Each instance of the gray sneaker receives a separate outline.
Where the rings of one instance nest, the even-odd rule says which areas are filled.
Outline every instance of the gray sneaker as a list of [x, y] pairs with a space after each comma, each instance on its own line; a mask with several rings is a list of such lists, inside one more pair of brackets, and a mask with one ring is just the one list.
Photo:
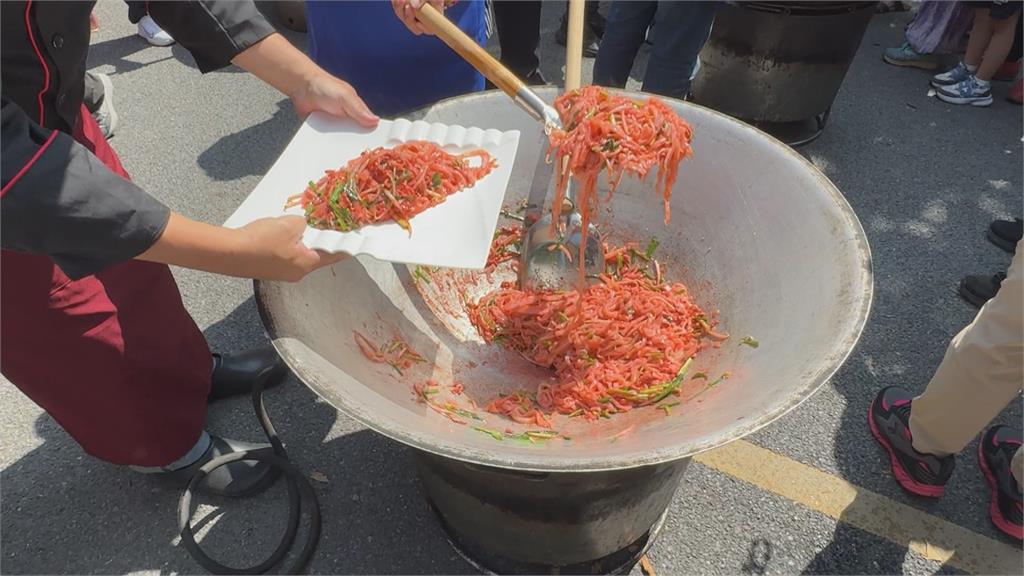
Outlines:
[[93, 75], [101, 82], [103, 89], [103, 98], [99, 108], [91, 114], [101, 129], [106, 139], [113, 137], [118, 123], [118, 116], [113, 103], [113, 87], [109, 75], [97, 73]]
[[904, 42], [901, 46], [893, 48], [889, 48], [884, 51], [883, 58], [885, 62], [895, 66], [914, 67], [929, 70], [933, 70], [938, 67], [938, 63], [935, 57], [930, 55], [917, 53], [910, 45], [909, 42]]
[[936, 92], [936, 96], [941, 100], [948, 103], [962, 105], [969, 105], [979, 107], [985, 107], [990, 106], [993, 102], [990, 86], [987, 83], [983, 86], [980, 82], [973, 74], [964, 80], [956, 84], [937, 88]]
[[931, 85], [936, 88], [957, 84], [965, 80], [972, 75], [963, 62], [959, 62], [956, 67], [946, 72], [932, 76]]

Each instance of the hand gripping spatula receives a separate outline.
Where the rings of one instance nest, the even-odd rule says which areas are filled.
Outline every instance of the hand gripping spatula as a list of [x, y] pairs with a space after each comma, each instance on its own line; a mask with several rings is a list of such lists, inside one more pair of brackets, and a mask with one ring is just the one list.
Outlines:
[[[543, 124], [540, 146], [541, 151], [529, 191], [524, 221], [524, 232], [519, 279], [523, 289], [568, 289], [578, 285], [580, 277], [579, 255], [582, 241], [582, 218], [577, 210], [576, 195], [571, 183], [566, 195], [568, 205], [563, 207], [558, 225], [552, 226], [550, 211], [544, 210], [548, 190], [554, 179], [554, 163], [547, 161], [550, 130], [563, 128], [558, 114], [523, 82], [461, 30], [425, 1], [420, 9], [420, 20], [437, 36], [516, 102], [525, 111]], [[570, 0], [566, 70], [566, 91], [580, 86], [580, 68], [582, 52], [583, 0]], [[586, 247], [583, 253], [583, 273], [587, 278], [604, 272], [604, 251], [597, 228], [591, 225], [588, 229]], [[551, 158], [557, 157], [552, 150]]]

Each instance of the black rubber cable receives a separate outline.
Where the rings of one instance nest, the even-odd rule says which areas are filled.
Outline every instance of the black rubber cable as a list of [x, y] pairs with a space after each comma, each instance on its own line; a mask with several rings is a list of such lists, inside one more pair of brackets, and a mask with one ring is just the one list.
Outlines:
[[[202, 466], [186, 487], [179, 501], [179, 530], [182, 544], [198, 564], [213, 574], [264, 574], [279, 563], [292, 547], [297, 534], [302, 513], [302, 501], [307, 502], [310, 524], [305, 544], [293, 563], [283, 574], [298, 574], [305, 567], [314, 552], [320, 537], [321, 523], [319, 503], [312, 486], [299, 469], [291, 463], [265, 408], [262, 393], [269, 370], [257, 377], [252, 392], [253, 406], [260, 424], [272, 447], [229, 454], [214, 459]], [[193, 494], [198, 491], [206, 476], [217, 468], [239, 460], [263, 462], [283, 472], [287, 484], [289, 508], [286, 531], [276, 549], [266, 560], [252, 567], [236, 568], [219, 563], [206, 554], [196, 542], [191, 523]]]

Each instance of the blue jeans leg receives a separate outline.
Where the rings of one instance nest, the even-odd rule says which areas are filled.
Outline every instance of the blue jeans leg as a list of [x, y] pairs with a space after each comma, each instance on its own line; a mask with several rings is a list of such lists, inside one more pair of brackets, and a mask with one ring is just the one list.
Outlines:
[[625, 87], [637, 53], [644, 40], [647, 29], [650, 25], [658, 8], [658, 2], [643, 0], [615, 0], [608, 13], [606, 28], [594, 66], [594, 84], [608, 87], [621, 88]]
[[690, 78], [700, 51], [708, 38], [713, 24], [716, 2], [710, 1], [682, 1], [662, 0], [658, 2], [651, 42], [652, 48], [643, 84], [643, 91], [681, 99], [688, 94], [690, 87]]

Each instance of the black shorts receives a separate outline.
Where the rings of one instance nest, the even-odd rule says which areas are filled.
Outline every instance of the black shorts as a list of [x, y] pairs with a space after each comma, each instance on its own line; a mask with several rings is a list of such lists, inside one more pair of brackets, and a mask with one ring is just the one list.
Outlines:
[[1008, 0], [1002, 1], [983, 0], [979, 1], [967, 1], [965, 3], [975, 8], [988, 8], [990, 17], [996, 20], [1005, 20], [1012, 17], [1020, 11], [1024, 5], [1023, 0]]

